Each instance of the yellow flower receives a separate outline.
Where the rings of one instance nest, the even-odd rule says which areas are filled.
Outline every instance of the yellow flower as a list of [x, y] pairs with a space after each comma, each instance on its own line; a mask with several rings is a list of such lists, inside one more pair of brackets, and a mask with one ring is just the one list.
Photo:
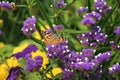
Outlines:
[[39, 50], [35, 51], [37, 52], [32, 52], [32, 57], [34, 58], [36, 56], [42, 56], [43, 57], [43, 61], [42, 68], [44, 68], [45, 69], [47, 64], [49, 64], [49, 60], [45, 52], [43, 52]]
[[[6, 61], [1, 64], [0, 65], [0, 80], [6, 80], [7, 77], [9, 73], [10, 68], [15, 67], [19, 65], [17, 59], [13, 57], [10, 58], [6, 60]], [[4, 47], [6, 45], [2, 42], [0, 42], [0, 48]]]
[[27, 43], [23, 44], [15, 48], [14, 47], [13, 54], [19, 52], [23, 51], [23, 50], [30, 44]]
[[3, 64], [0, 65], [0, 79], [2, 80], [6, 80], [6, 79], [8, 75], [8, 69], [7, 71], [8, 67], [7, 65], [3, 63]]
[[7, 59], [6, 63], [2, 63], [0, 66], [0, 80], [6, 80], [7, 77], [9, 73], [10, 68], [14, 67], [19, 66], [18, 62], [17, 62], [16, 58], [10, 57], [12, 58]]
[[[41, 40], [42, 39], [41, 36], [40, 36], [38, 31], [37, 30], [34, 34], [36, 35], [34, 37], [37, 39]], [[42, 26], [39, 28], [44, 31], [46, 29]], [[49, 29], [49, 25], [44, 26], [48, 29]]]
[[[54, 68], [51, 70], [53, 75], [54, 76], [55, 76], [60, 73], [62, 73], [62, 72], [61, 68], [57, 67], [55, 68]], [[52, 76], [48, 73], [46, 74], [47, 78], [52, 78]]]
[[[38, 50], [36, 52], [32, 52], [32, 58], [36, 57], [34, 56], [39, 56], [43, 57], [43, 61], [42, 68], [44, 68], [45, 69], [47, 64], [49, 63], [49, 60], [45, 52]], [[15, 53], [23, 51], [29, 44], [27, 43], [25, 44], [23, 44], [17, 47], [13, 50], [13, 53]]]
[[0, 48], [5, 46], [3, 42], [0, 42]]

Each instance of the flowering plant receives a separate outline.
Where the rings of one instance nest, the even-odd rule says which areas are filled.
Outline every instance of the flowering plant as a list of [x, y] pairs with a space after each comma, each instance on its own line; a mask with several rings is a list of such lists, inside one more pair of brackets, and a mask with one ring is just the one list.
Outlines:
[[16, 0], [9, 2], [6, 0], [0, 2], [0, 68], [1, 72], [0, 73], [0, 80], [111, 80], [116, 79], [114, 80], [119, 80], [120, 72], [120, 64], [119, 55], [120, 45], [119, 41], [120, 37], [120, 18], [119, 13], [120, 7], [119, 0], [114, 1], [114, 0], [74, 0], [52, 0], [48, 1], [44, 0], [23, 0], [19, 1]]

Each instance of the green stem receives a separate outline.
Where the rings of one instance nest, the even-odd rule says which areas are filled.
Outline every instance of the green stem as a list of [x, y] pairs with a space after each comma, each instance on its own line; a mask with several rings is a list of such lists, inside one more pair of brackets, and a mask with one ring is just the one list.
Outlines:
[[88, 12], [91, 12], [91, 4], [90, 0], [86, 1], [88, 2]]
[[63, 21], [61, 17], [62, 16], [58, 16], [58, 20], [61, 22], [64, 27], [68, 28], [68, 27]]
[[44, 18], [47, 22], [52, 30], [53, 32], [54, 30], [54, 29], [48, 15], [47, 14], [47, 13], [44, 8], [44, 7], [40, 1], [38, 0], [36, 0], [37, 6], [38, 4], [40, 11], [41, 9], [41, 13]]
[[111, 50], [110, 46], [106, 46], [108, 47], [102, 47], [97, 49], [97, 52], [106, 51], [110, 51]]
[[32, 5], [31, 0], [30, 0], [25, 1], [27, 2], [28, 7], [27, 11], [28, 10], [30, 16], [33, 16]]
[[120, 54], [118, 53], [120, 52], [114, 54], [115, 56], [111, 62], [110, 65], [112, 65], [115, 61], [116, 63], [116, 61], [118, 58]]
[[39, 40], [32, 36], [29, 36], [32, 38], [30, 39], [38, 43], [38, 44], [42, 44], [40, 45], [45, 46], [44, 42], [43, 42], [40, 40]]
[[70, 6], [74, 4], [77, 0], [73, 0], [71, 3], [66, 6], [63, 10], [66, 10], [70, 8]]
[[72, 33], [84, 33], [88, 31], [84, 31], [74, 30], [69, 29], [65, 29], [61, 32]]
[[46, 29], [44, 30], [48, 29], [46, 27], [38, 17], [38, 19], [39, 23]]
[[16, 7], [29, 7], [26, 5], [16, 5]]

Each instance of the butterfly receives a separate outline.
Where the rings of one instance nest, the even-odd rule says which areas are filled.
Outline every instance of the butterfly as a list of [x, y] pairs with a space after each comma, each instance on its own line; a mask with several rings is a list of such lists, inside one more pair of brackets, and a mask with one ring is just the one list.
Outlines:
[[16, 10], [16, 6], [15, 3], [11, 3], [11, 8], [12, 6], [13, 10]]
[[46, 30], [47, 31], [42, 31], [42, 34], [44, 39], [44, 43], [47, 45], [53, 44], [53, 45], [61, 43], [64, 39], [62, 37], [58, 36], [55, 34], [53, 34], [53, 33]]

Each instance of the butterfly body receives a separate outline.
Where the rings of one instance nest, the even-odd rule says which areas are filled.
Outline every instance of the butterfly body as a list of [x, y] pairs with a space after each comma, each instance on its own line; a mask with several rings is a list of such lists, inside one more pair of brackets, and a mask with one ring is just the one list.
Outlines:
[[53, 44], [53, 45], [61, 43], [64, 39], [62, 37], [55, 35], [57, 34], [52, 34], [52, 32], [44, 31], [42, 31], [42, 34], [44, 39], [44, 43], [47, 45]]

